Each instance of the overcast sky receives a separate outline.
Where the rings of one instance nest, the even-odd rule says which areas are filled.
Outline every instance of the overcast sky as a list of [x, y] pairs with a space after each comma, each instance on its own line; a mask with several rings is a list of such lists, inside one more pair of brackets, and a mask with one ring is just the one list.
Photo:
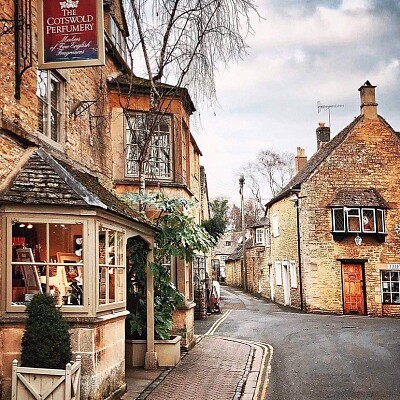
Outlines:
[[233, 65], [217, 79], [217, 91], [219, 106], [214, 107], [216, 112], [203, 110], [201, 115], [203, 127], [195, 136], [203, 153], [202, 162], [206, 169], [210, 199], [223, 195], [238, 204], [238, 171], [242, 165], [255, 160], [258, 152], [266, 149], [295, 153], [298, 146], [304, 148], [309, 159], [316, 150], [316, 138], [315, 131], [319, 122], [328, 122], [328, 111], [318, 111], [317, 102], [326, 105], [345, 105], [331, 110], [331, 138], [353, 120], [360, 112], [359, 88], [367, 79], [376, 87], [378, 113], [384, 117], [395, 130], [400, 130], [400, 0], [323, 0], [319, 1], [291, 0], [257, 0], [260, 14], [266, 19], [259, 21], [255, 18], [253, 22], [255, 34], [248, 38], [249, 49], [247, 57], [237, 65]]

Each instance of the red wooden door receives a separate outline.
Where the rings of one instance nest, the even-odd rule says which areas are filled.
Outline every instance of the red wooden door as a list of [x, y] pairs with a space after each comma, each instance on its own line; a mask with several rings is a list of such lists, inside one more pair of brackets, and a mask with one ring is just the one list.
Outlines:
[[362, 268], [363, 268], [361, 264], [342, 264], [343, 295], [343, 300], [344, 314], [354, 314], [365, 315], [364, 287], [363, 278]]

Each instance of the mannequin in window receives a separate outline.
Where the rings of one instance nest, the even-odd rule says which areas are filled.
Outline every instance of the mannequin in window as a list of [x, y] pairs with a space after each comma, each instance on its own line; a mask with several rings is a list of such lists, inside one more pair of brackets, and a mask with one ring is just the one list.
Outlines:
[[372, 230], [372, 228], [370, 224], [370, 222], [367, 216], [364, 215], [363, 218], [363, 226], [365, 231]]

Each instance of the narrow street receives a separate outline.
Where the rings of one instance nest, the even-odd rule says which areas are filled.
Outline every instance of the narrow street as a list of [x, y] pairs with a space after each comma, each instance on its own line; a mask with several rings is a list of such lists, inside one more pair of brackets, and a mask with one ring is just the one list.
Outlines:
[[[224, 312], [231, 310], [230, 315], [215, 330], [214, 335], [264, 343], [273, 346], [272, 368], [266, 400], [302, 399], [307, 400], [336, 399], [374, 399], [379, 400], [400, 398], [400, 323], [398, 319], [306, 314], [298, 312], [255, 298], [236, 289], [224, 286], [221, 293]], [[207, 327], [219, 317], [213, 314], [206, 322], [196, 323], [197, 334], [205, 334]]]

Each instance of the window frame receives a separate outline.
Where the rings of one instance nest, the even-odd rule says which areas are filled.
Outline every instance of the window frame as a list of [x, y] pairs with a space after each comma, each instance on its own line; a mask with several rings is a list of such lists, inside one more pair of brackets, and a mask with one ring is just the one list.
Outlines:
[[277, 286], [281, 286], [283, 285], [282, 270], [282, 262], [280, 261], [275, 261], [274, 265], [275, 269], [275, 282]]
[[[96, 284], [96, 311], [103, 311], [121, 308], [125, 307], [126, 301], [126, 245], [127, 239], [125, 230], [112, 224], [97, 221], [95, 230], [96, 238], [96, 270], [95, 274], [96, 278], [95, 280]], [[123, 289], [122, 292], [122, 300], [111, 302], [107, 301], [103, 304], [100, 303], [100, 292], [101, 276], [100, 272], [102, 268], [113, 268], [114, 270], [123, 269], [122, 284]], [[108, 231], [112, 231], [122, 236], [121, 243], [122, 251], [119, 252], [121, 260], [121, 264], [100, 263], [100, 246], [99, 235], [102, 228]], [[106, 301], [110, 292], [109, 287], [109, 283], [106, 279]], [[107, 271], [107, 277], [111, 276], [110, 271]], [[108, 251], [105, 252], [105, 258], [109, 255]], [[117, 279], [114, 284], [115, 285], [114, 289], [116, 291]]]
[[[332, 234], [335, 240], [341, 240], [352, 234], [363, 234], [376, 237], [380, 242], [384, 242], [387, 234], [386, 230], [385, 209], [378, 207], [347, 207], [344, 206], [340, 207], [332, 207], [331, 212]], [[358, 218], [359, 228], [358, 230], [349, 230], [350, 225], [349, 221], [349, 211], [352, 211], [357, 210], [358, 216], [354, 215], [350, 217], [351, 218]], [[364, 213], [367, 212], [371, 213], [371, 210], [373, 215], [373, 229], [365, 229], [363, 222]], [[339, 213], [343, 214], [344, 229], [337, 229], [335, 217]], [[382, 227], [381, 231], [379, 228], [380, 224]]]
[[[380, 270], [381, 292], [381, 300], [382, 304], [385, 304], [400, 305], [400, 270]], [[397, 293], [399, 296], [399, 302], [394, 302], [392, 301], [393, 297], [393, 293]], [[390, 274], [390, 278], [387, 282], [382, 279], [384, 273], [388, 273]], [[398, 289], [399, 291], [395, 292], [392, 289], [392, 283], [397, 283], [398, 285]], [[384, 294], [388, 294], [389, 292], [391, 301], [390, 302], [386, 301], [384, 301]], [[398, 279], [393, 281], [392, 282], [391, 275], [393, 273], [397, 273], [398, 277]], [[389, 290], [388, 290], [384, 292], [384, 282], [388, 284]]]
[[[151, 161], [152, 155], [146, 166], [146, 173], [149, 180], [164, 181], [172, 181], [174, 169], [173, 160], [173, 115], [168, 113], [156, 114], [160, 119], [158, 122], [158, 128], [165, 119], [169, 127], [168, 132], [159, 129], [155, 131], [161, 133], [155, 136], [158, 137], [167, 138], [167, 146], [156, 146], [154, 142], [155, 138], [151, 138], [152, 142], [149, 149], [151, 154], [156, 149], [159, 153], [164, 148], [168, 148], [168, 154], [165, 155], [168, 159], [168, 163], [163, 159], [160, 161]], [[130, 123], [127, 119], [140, 117], [142, 120], [150, 113], [143, 111], [136, 111], [132, 110], [125, 115], [124, 122], [124, 166], [125, 176], [128, 178], [138, 178], [139, 174], [138, 169], [138, 159], [129, 159], [129, 155], [131, 152], [134, 154], [140, 151], [138, 143], [130, 143], [130, 139], [133, 139], [133, 133], [131, 130], [131, 126], [135, 126], [136, 121]], [[163, 163], [168, 170], [168, 174], [162, 174], [154, 172], [154, 165], [158, 163]], [[142, 132], [149, 132], [143, 129], [135, 128], [135, 130], [139, 136]], [[128, 164], [132, 163], [131, 167]], [[130, 167], [132, 172], [129, 171]]]
[[265, 241], [264, 238], [264, 228], [256, 228], [255, 231], [255, 244], [258, 245], [263, 245]]
[[118, 52], [118, 53], [123, 60], [128, 64], [128, 51], [127, 47], [126, 38], [123, 33], [121, 29], [119, 24], [113, 16], [111, 14], [110, 19], [110, 39], [111, 43], [113, 46]]
[[[37, 69], [36, 95], [38, 102], [38, 109], [37, 113], [38, 121], [38, 131], [41, 138], [52, 144], [62, 145], [64, 141], [64, 132], [63, 125], [65, 118], [65, 108], [64, 104], [66, 79], [59, 73], [53, 70], [43, 70]], [[57, 82], [57, 104], [55, 107], [52, 103], [52, 85], [54, 81]], [[57, 113], [56, 140], [52, 136], [52, 121], [53, 109], [56, 115]], [[45, 91], [45, 96], [40, 95], [41, 88], [39, 79], [41, 74], [46, 74]], [[41, 114], [38, 112], [41, 106]], [[50, 118], [47, 118], [46, 115], [50, 115]]]
[[[12, 266], [19, 263], [12, 260], [12, 247], [13, 243], [12, 228], [12, 224], [20, 221], [24, 222], [28, 221], [33, 224], [45, 224], [48, 226], [52, 224], [82, 225], [82, 238], [88, 238], [88, 221], [84, 219], [71, 218], [65, 215], [58, 217], [52, 217], [33, 215], [26, 213], [18, 213], [20, 214], [5, 217], [5, 222], [7, 235], [5, 240], [7, 259], [5, 275], [6, 279], [6, 312], [25, 312], [27, 305], [17, 304], [12, 304], [12, 290], [13, 286], [12, 277]], [[90, 284], [85, 284], [83, 290], [83, 305], [74, 305], [70, 304], [62, 306], [62, 311], [69, 314], [74, 313], [86, 313], [89, 311], [90, 295]], [[87, 251], [88, 247], [87, 240], [83, 240], [82, 246], [83, 252], [82, 263], [78, 263], [70, 264], [82, 268], [82, 276], [83, 282], [90, 282]], [[51, 260], [42, 262], [31, 262], [36, 266], [51, 266], [55, 265], [60, 266], [65, 266], [65, 262], [60, 262], [52, 263]], [[46, 238], [47, 253], [48, 251], [50, 236], [46, 233], [47, 239]], [[45, 229], [48, 231], [48, 227]]]
[[274, 238], [280, 236], [279, 227], [279, 220], [277, 212], [272, 215], [272, 234]]

